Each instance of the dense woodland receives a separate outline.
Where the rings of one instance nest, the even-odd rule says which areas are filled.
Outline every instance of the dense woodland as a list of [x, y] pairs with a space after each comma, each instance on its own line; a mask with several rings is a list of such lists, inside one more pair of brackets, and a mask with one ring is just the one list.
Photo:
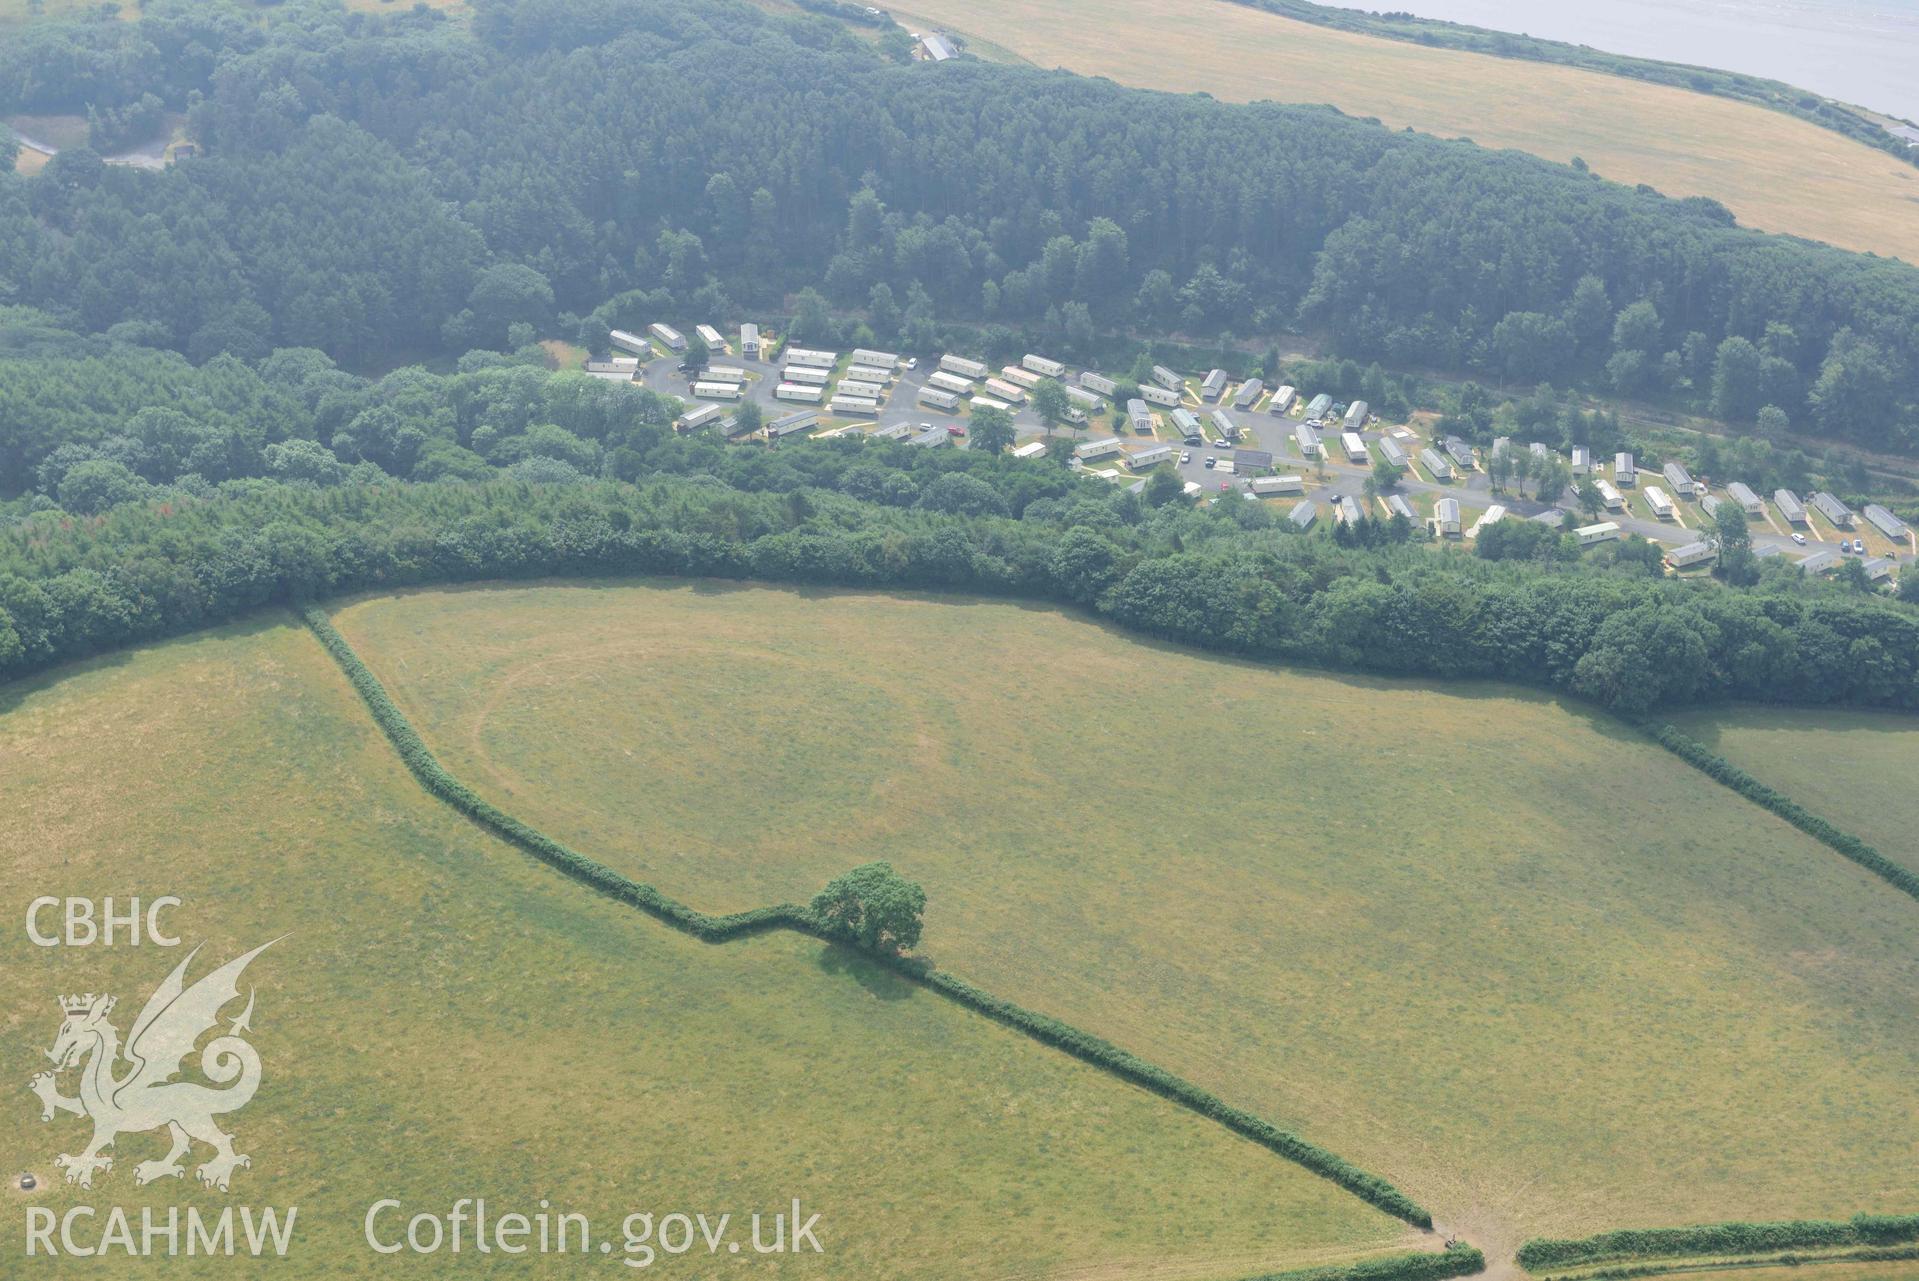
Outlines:
[[609, 324], [778, 313], [803, 289], [862, 314], [878, 337], [929, 347], [953, 321], [1004, 323], [1075, 351], [1114, 331], [1214, 336], [1306, 327], [1356, 360], [1468, 370], [1499, 381], [1577, 383], [1672, 399], [1779, 437], [1799, 426], [1881, 447], [1919, 448], [1919, 269], [1739, 228], [1716, 202], [1627, 189], [1569, 167], [1379, 127], [1321, 108], [1229, 104], [972, 61], [903, 65], [898, 42], [867, 43], [824, 16], [776, 17], [730, 0], [479, 0], [470, 28], [426, 12], [354, 16], [320, 5], [278, 10], [267, 23], [211, 5], [155, 0], [140, 23], [40, 24], [0, 52], [0, 110], [126, 112], [151, 96], [186, 112], [206, 154], [159, 175], [103, 165], [86, 149], [62, 153], [38, 179], [0, 178], [0, 288], [87, 333], [127, 324], [196, 360], [312, 346], [350, 367], [505, 345], [517, 327], [576, 329], [593, 345]]

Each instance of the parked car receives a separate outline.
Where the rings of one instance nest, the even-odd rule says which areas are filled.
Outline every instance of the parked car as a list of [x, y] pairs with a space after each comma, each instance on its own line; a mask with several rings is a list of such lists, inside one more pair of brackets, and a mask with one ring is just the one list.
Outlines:
[[1179, 463], [1183, 465], [1190, 463], [1192, 456], [1190, 450], [1183, 450], [1179, 456]]
[[958, 425], [949, 425], [946, 429], [950, 437], [964, 437], [967, 435], [965, 428]]
[[908, 358], [906, 362], [906, 369], [910, 371], [916, 369], [918, 363], [917, 358]]
[[1794, 531], [1790, 536], [1793, 542], [1798, 545], [1803, 546], [1807, 544], [1807, 539], [1805, 535]]
[[1225, 481], [1221, 481], [1218, 488], [1223, 492], [1229, 491], [1231, 488], [1230, 482]]
[[1853, 551], [1858, 554], [1865, 554], [1866, 548], [1863, 539], [1854, 538], [1852, 545]]
[[1216, 467], [1217, 458], [1213, 455], [1206, 455], [1203, 460], [1203, 467], [1210, 469]]

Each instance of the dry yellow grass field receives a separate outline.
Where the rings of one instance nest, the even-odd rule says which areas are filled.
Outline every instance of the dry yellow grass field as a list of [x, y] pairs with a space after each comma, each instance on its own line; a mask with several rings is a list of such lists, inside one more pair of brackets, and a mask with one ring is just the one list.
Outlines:
[[1225, 0], [913, 0], [901, 22], [977, 35], [1040, 65], [1176, 92], [1206, 91], [1223, 100], [1332, 103], [1348, 113], [1447, 137], [1468, 136], [1484, 146], [1524, 150], [1560, 162], [1579, 155], [1607, 179], [1649, 184], [1671, 196], [1708, 195], [1725, 203], [1745, 225], [1919, 262], [1919, 168], [1803, 121], [1747, 104], [1609, 75], [1345, 33], [1268, 14]]

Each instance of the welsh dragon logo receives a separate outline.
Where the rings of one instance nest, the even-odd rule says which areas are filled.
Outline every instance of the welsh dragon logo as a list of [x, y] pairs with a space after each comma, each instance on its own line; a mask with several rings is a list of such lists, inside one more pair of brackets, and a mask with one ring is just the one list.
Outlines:
[[[202, 1074], [220, 1088], [174, 1079], [202, 1036], [219, 1025], [221, 1009], [238, 998], [240, 974], [271, 942], [230, 961], [187, 987], [184, 977], [199, 948], [195, 948], [154, 991], [131, 1027], [123, 1050], [118, 1029], [108, 1020], [117, 1002], [111, 995], [89, 993], [60, 999], [64, 1020], [48, 1056], [56, 1068], [33, 1077], [29, 1086], [42, 1102], [42, 1122], [63, 1111], [93, 1120], [93, 1138], [81, 1154], [62, 1154], [54, 1160], [68, 1182], [90, 1189], [95, 1172], [111, 1171], [113, 1158], [102, 1153], [122, 1134], [166, 1128], [172, 1144], [164, 1159], [140, 1161], [135, 1168], [135, 1184], [184, 1175], [183, 1161], [196, 1140], [213, 1148], [213, 1156], [194, 1171], [202, 1183], [225, 1192], [235, 1168], [250, 1166], [251, 1158], [234, 1150], [233, 1139], [213, 1119], [239, 1111], [255, 1096], [261, 1077], [261, 1058], [241, 1034], [249, 1031], [255, 1001], [250, 988], [245, 1009], [231, 1021], [226, 1033], [209, 1041], [197, 1060]], [[60, 1094], [59, 1075], [78, 1067], [80, 1074], [77, 1098]]]

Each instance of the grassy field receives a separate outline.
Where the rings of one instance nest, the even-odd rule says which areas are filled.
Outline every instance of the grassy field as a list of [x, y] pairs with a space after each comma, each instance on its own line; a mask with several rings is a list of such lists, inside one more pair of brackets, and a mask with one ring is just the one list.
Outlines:
[[1219, 0], [912, 0], [903, 24], [984, 36], [1034, 63], [1174, 92], [1206, 91], [1221, 99], [1332, 103], [1348, 113], [1447, 137], [1468, 136], [1484, 146], [1525, 150], [1560, 162], [1579, 155], [1604, 177], [1629, 184], [1647, 183], [1672, 196], [1707, 194], [1727, 204], [1744, 224], [1919, 262], [1919, 168], [1809, 123], [1752, 105], [1603, 74], [1339, 32]]
[[[299, 1206], [294, 1250], [279, 1272], [298, 1277], [421, 1275], [487, 1268], [473, 1253], [391, 1262], [360, 1241], [364, 1208], [383, 1195], [442, 1214], [457, 1197], [485, 1195], [496, 1214], [550, 1200], [615, 1238], [628, 1211], [768, 1213], [796, 1196], [820, 1215], [825, 1256], [754, 1260], [754, 1275], [844, 1278], [951, 1276], [955, 1258], [974, 1276], [1226, 1278], [1404, 1243], [1404, 1228], [1327, 1183], [1205, 1121], [820, 944], [784, 934], [710, 948], [602, 899], [482, 836], [409, 778], [335, 667], [304, 628], [267, 623], [158, 647], [0, 692], [0, 775], [6, 778], [0, 894], [14, 920], [0, 944], [0, 1166], [39, 1174], [40, 1190], [0, 1192], [10, 1238], [30, 1201], [54, 1207], [188, 1203]], [[170, 924], [190, 942], [207, 941], [198, 969], [290, 930], [247, 974], [259, 988], [253, 1038], [267, 1067], [260, 1096], [228, 1122], [253, 1160], [228, 1197], [170, 1181], [135, 1190], [131, 1165], [162, 1152], [161, 1136], [127, 1135], [113, 1170], [89, 1193], [60, 1184], [50, 1158], [85, 1141], [76, 1117], [44, 1126], [26, 1085], [60, 1024], [57, 993], [108, 990], [119, 995], [121, 1031], [181, 953], [142, 948], [42, 949], [28, 944], [18, 918], [35, 895], [179, 894]], [[232, 1260], [169, 1261], [169, 1274], [227, 1275]], [[502, 1275], [554, 1275], [559, 1264], [495, 1258]], [[665, 1275], [709, 1275], [691, 1255]]]
[[1919, 718], [1855, 712], [1743, 707], [1692, 713], [1671, 718], [1680, 729], [1761, 780], [1870, 843], [1888, 857], [1919, 872]]
[[455, 771], [514, 813], [701, 908], [728, 911], [804, 894], [847, 863], [884, 856], [928, 887], [930, 955], [997, 991], [1111, 1037], [1393, 1179], [1492, 1252], [1535, 1234], [1578, 1235], [1618, 1226], [1911, 1209], [1911, 1118], [1919, 1108], [1919, 914], [1908, 899], [1622, 728], [1534, 694], [1489, 686], [1450, 691], [1265, 668], [1142, 643], [1070, 614], [998, 603], [680, 584], [523, 587], [426, 592], [349, 604], [337, 621]]

